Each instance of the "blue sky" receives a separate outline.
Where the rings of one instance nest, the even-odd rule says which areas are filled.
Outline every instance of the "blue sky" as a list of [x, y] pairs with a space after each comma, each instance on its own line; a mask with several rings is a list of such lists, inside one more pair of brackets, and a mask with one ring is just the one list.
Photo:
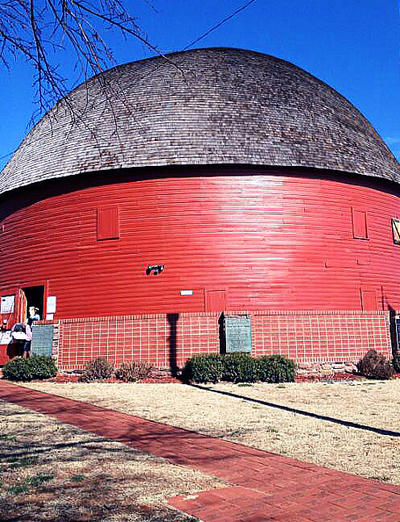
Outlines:
[[[400, 22], [398, 0], [256, 0], [253, 4], [198, 43], [196, 47], [224, 46], [251, 49], [280, 57], [296, 64], [329, 84], [350, 100], [371, 122], [396, 156], [400, 159]], [[130, 2], [125, 5], [133, 4], [138, 23], [148, 36], [149, 40], [165, 52], [181, 50], [220, 20], [244, 4], [246, 0], [155, 0]], [[2, 66], [0, 78], [1, 121], [0, 128], [0, 157], [7, 155], [16, 148], [28, 130], [27, 124], [35, 110], [33, 80], [33, 70], [23, 61], [12, 64], [9, 72]], [[144, 58], [152, 55], [143, 45], [133, 40], [124, 41], [116, 34], [111, 34], [117, 64]], [[59, 52], [57, 58], [72, 88], [75, 80], [70, 55]], [[7, 162], [8, 156], [0, 159], [0, 169]]]

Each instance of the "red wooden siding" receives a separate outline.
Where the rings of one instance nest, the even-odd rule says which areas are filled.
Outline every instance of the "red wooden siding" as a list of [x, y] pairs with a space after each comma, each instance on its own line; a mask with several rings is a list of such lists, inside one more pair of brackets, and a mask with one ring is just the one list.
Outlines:
[[[230, 310], [361, 310], [360, 289], [383, 288], [385, 307], [400, 308], [400, 246], [393, 243], [391, 218], [400, 214], [399, 196], [369, 187], [327, 179], [266, 174], [236, 175], [231, 176], [197, 176], [173, 178], [155, 178], [83, 189], [46, 199], [15, 212], [1, 222], [3, 226], [0, 262], [0, 294], [5, 295], [35, 281], [47, 281], [47, 294], [57, 296], [56, 318], [66, 318], [147, 313], [193, 312], [206, 310], [210, 291], [225, 290], [225, 302], [220, 293], [218, 307]], [[118, 207], [120, 232], [118, 241], [98, 241], [98, 209], [102, 207]], [[366, 209], [368, 216], [368, 242], [353, 238], [352, 209]], [[164, 264], [164, 271], [158, 276], [146, 276], [147, 265]], [[181, 290], [192, 289], [193, 295], [181, 295]], [[107, 235], [114, 235], [113, 231], [102, 230]]]

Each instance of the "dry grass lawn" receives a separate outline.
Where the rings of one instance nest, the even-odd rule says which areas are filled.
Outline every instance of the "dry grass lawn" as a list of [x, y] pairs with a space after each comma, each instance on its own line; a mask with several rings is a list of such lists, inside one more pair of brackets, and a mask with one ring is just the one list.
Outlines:
[[221, 483], [205, 475], [134, 450], [126, 446], [80, 430], [17, 406], [0, 401], [0, 520], [10, 521], [153, 521], [183, 522], [193, 519], [166, 507], [166, 498], [173, 496], [218, 487]]
[[[400, 379], [386, 382], [372, 381], [271, 385], [266, 384], [244, 385], [222, 384], [205, 386], [201, 389], [179, 384], [138, 384], [30, 383], [30, 387], [140, 416], [149, 419], [237, 442], [340, 470], [400, 485]], [[333, 418], [333, 420], [309, 417], [300, 412], [309, 412]], [[296, 412], [279, 409], [281, 405], [293, 408]], [[346, 420], [355, 423], [358, 427], [345, 426]], [[378, 430], [392, 430], [394, 434], [382, 434]], [[257, 403], [247, 399], [254, 399], [262, 402]], [[229, 393], [224, 395], [215, 392]]]

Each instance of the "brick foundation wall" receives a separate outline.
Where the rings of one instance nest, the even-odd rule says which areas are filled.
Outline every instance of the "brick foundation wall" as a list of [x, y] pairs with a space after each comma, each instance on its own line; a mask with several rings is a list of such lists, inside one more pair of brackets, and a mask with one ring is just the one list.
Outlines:
[[[166, 314], [59, 320], [58, 326], [58, 365], [61, 370], [81, 370], [89, 360], [101, 356], [116, 364], [134, 359], [146, 361], [159, 368], [182, 367], [187, 359], [197, 353], [218, 353], [220, 349], [218, 313], [188, 313], [184, 314]], [[252, 356], [276, 353], [292, 358], [303, 368], [316, 363], [333, 362], [355, 362], [370, 349], [375, 349], [387, 357], [391, 356], [389, 312], [347, 312], [251, 312], [252, 346]], [[247, 312], [234, 312], [242, 314]]]
[[303, 312], [256, 312], [251, 314], [252, 322], [252, 355], [257, 356], [265, 354], [279, 353], [294, 360], [298, 363], [305, 363], [358, 360], [370, 349], [375, 349], [386, 356], [391, 357], [391, 347], [389, 321], [389, 313], [380, 311], [368, 312], [353, 311], [339, 312], [332, 311], [316, 312], [311, 311]]
[[192, 313], [190, 314], [170, 314], [110, 317], [82, 319], [60, 320], [59, 328], [58, 364], [60, 369], [67, 370], [82, 369], [89, 360], [98, 357], [105, 357], [111, 362], [117, 365], [125, 361], [136, 360], [143, 360], [159, 368], [168, 368], [175, 366], [183, 366], [186, 360], [196, 353], [212, 353], [219, 352], [219, 336], [218, 313]]

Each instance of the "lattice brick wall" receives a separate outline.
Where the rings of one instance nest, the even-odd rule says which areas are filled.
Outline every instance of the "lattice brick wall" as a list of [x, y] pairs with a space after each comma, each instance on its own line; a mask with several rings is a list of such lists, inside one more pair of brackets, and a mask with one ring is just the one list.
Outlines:
[[[59, 320], [59, 341], [58, 366], [63, 370], [82, 369], [89, 360], [100, 356], [117, 365], [128, 360], [144, 360], [159, 368], [168, 368], [175, 365], [181, 367], [190, 356], [200, 353], [219, 353], [219, 313], [188, 313], [180, 314], [129, 316]], [[252, 355], [257, 356], [265, 354], [279, 353], [302, 363], [355, 361], [372, 348], [390, 357], [391, 353], [389, 314], [385, 312], [350, 312], [251, 312], [252, 344]]]
[[170, 367], [171, 361], [181, 367], [187, 359], [196, 353], [210, 353], [219, 351], [218, 320], [218, 314], [208, 313], [194, 314], [182, 314], [127, 316], [61, 320], [59, 332], [59, 347], [58, 364], [61, 369], [82, 369], [86, 362], [97, 357], [104, 357], [116, 365], [129, 360], [144, 360], [159, 368]]
[[256, 356], [267, 354], [278, 353], [300, 362], [356, 361], [370, 349], [375, 349], [386, 356], [391, 357], [391, 347], [389, 323], [389, 312], [366, 312], [350, 311], [342, 312], [311, 312], [257, 312], [252, 314], [252, 353]]

